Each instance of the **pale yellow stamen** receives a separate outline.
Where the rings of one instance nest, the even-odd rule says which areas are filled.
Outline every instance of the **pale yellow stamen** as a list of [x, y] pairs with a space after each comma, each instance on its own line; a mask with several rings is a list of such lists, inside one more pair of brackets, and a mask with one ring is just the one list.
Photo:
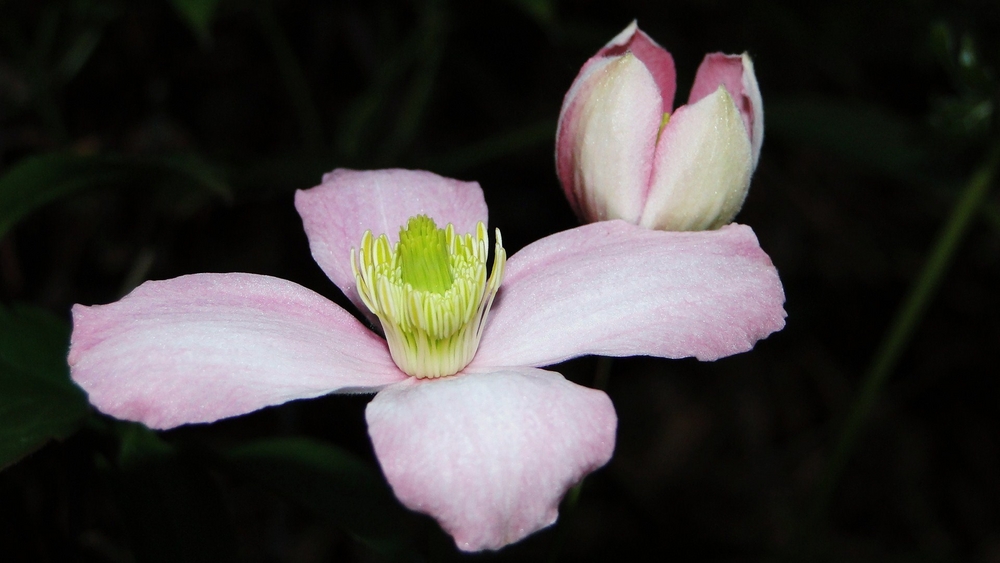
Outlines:
[[506, 255], [499, 230], [495, 231], [496, 236], [492, 269], [487, 279], [488, 235], [482, 222], [478, 223], [475, 234], [457, 235], [452, 224], [441, 230], [426, 215], [410, 218], [399, 234], [401, 242], [391, 246], [385, 233], [376, 238], [368, 230], [363, 236], [359, 250], [351, 249], [351, 262], [361, 300], [379, 318], [395, 363], [407, 374], [420, 378], [453, 375], [465, 367], [475, 357], [488, 313], [503, 277]]

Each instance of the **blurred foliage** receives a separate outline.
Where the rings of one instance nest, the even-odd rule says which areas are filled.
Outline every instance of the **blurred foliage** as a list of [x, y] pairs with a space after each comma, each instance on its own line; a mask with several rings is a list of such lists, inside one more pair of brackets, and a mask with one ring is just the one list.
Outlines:
[[203, 206], [205, 195], [213, 195], [224, 200], [232, 199], [229, 188], [208, 165], [194, 156], [123, 158], [112, 155], [79, 156], [72, 154], [48, 153], [23, 159], [8, 170], [0, 180], [0, 198], [4, 203], [0, 216], [0, 236], [4, 235], [12, 225], [37, 208], [74, 192], [88, 189], [138, 185], [151, 192], [158, 190], [169, 192], [170, 205], [178, 211]]
[[256, 480], [323, 517], [328, 518], [357, 538], [380, 552], [401, 556], [407, 541], [406, 519], [408, 515], [392, 495], [383, 479], [371, 467], [355, 455], [334, 446], [300, 438], [266, 440], [242, 445], [226, 452], [226, 461], [232, 465], [233, 470]]
[[77, 430], [89, 408], [84, 395], [69, 379], [65, 357], [69, 336], [69, 329], [65, 322], [45, 311], [28, 305], [19, 304], [9, 308], [0, 306], [0, 469], [40, 447], [49, 440], [65, 438]]
[[207, 46], [211, 40], [211, 25], [220, 0], [172, 0], [172, 4], [177, 11], [187, 22], [191, 29], [202, 43]]
[[[765, 103], [766, 143], [740, 222], [751, 224], [783, 277], [789, 325], [750, 353], [713, 363], [615, 360], [606, 386], [620, 416], [618, 448], [609, 466], [588, 478], [576, 502], [566, 502], [558, 526], [481, 560], [567, 560], [1000, 561], [1000, 384], [995, 375], [1000, 356], [1000, 212], [991, 149], [1000, 143], [1000, 11], [988, 0], [859, 0], [811, 4], [781, 0], [566, 2], [552, 0], [323, 2], [319, 0], [7, 0], [0, 7], [0, 517], [6, 536], [0, 559], [23, 561], [208, 561], [457, 560], [465, 558], [434, 524], [402, 510], [381, 478], [364, 428], [365, 397], [328, 397], [159, 434], [97, 415], [69, 379], [65, 360], [71, 305], [112, 302], [144, 280], [204, 271], [247, 271], [288, 278], [345, 303], [312, 260], [291, 197], [337, 166], [424, 168], [480, 183], [510, 251], [575, 223], [554, 175], [553, 142], [561, 100], [583, 62], [633, 19], [675, 56], [681, 102], [704, 52], [749, 52], [754, 59]], [[598, 362], [584, 358], [558, 367], [570, 379], [591, 385]]]
[[122, 512], [123, 519], [136, 560], [167, 563], [180, 561], [201, 562], [227, 562], [239, 560], [227, 509], [218, 486], [202, 463], [160, 439], [153, 432], [138, 424], [118, 423], [115, 430], [121, 440], [116, 466], [106, 468], [104, 477]]

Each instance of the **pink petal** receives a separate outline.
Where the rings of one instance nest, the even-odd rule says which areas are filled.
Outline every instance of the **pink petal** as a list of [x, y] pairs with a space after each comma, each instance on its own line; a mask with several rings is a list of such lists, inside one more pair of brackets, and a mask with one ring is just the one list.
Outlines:
[[671, 55], [644, 32], [638, 29], [637, 23], [635, 20], [598, 52], [597, 57], [605, 57], [621, 55], [630, 50], [638, 59], [642, 61], [652, 75], [662, 98], [662, 113], [671, 113], [673, 106], [673, 102], [676, 91], [676, 76], [675, 65]]
[[325, 175], [320, 186], [296, 192], [295, 205], [303, 221], [313, 257], [328, 276], [361, 311], [369, 313], [358, 295], [350, 263], [350, 248], [358, 247], [365, 230], [371, 230], [374, 235], [386, 234], [392, 243], [397, 241], [399, 230], [410, 217], [420, 214], [428, 215], [441, 226], [451, 222], [459, 233], [472, 233], [478, 221], [488, 222], [488, 214], [481, 188], [476, 182], [465, 182], [442, 177], [430, 172], [398, 169], [367, 171], [338, 169]]
[[[583, 124], [581, 118], [585, 100], [589, 99], [597, 82], [596, 77], [612, 62], [605, 58], [595, 56], [587, 61], [565, 95], [557, 125], [556, 140], [556, 171], [568, 202], [578, 217], [585, 218], [587, 213], [581, 203], [586, 193], [582, 186], [582, 179], [576, 179], [578, 157], [576, 153], [579, 149], [576, 141], [580, 138]], [[576, 197], [579, 191], [581, 200]]]
[[756, 341], [784, 327], [783, 290], [776, 271], [749, 227], [733, 224], [716, 231], [688, 232], [652, 231], [617, 220], [587, 225], [552, 235], [533, 243], [508, 259], [505, 279], [491, 311], [473, 367], [520, 365], [544, 366], [586, 354], [617, 356], [646, 355], [675, 358], [694, 356], [702, 360], [712, 360], [751, 349]]
[[663, 230], [701, 230], [714, 229], [731, 222], [741, 208], [749, 188], [753, 167], [751, 143], [732, 97], [723, 87], [719, 87], [714, 93], [677, 110], [660, 135], [654, 159], [654, 167], [647, 198], [639, 224], [647, 228]]
[[754, 168], [758, 161], [763, 138], [763, 105], [751, 58], [745, 53], [741, 55], [728, 55], [721, 53], [713, 53], [705, 56], [699, 68], [687, 104], [692, 104], [715, 92], [719, 85], [723, 85], [733, 98], [743, 118], [746, 129], [751, 138]]
[[106, 414], [143, 423], [153, 428], [168, 428], [187, 423], [209, 422], [297, 399], [314, 397], [333, 392], [370, 392], [405, 378], [390, 359], [386, 344], [343, 309], [310, 290], [284, 280], [260, 275], [235, 273], [190, 275], [169, 280], [146, 282], [118, 302], [100, 306], [73, 306], [73, 329], [68, 360], [73, 380], [87, 391], [91, 403]]
[[567, 197], [579, 216], [588, 222], [617, 218], [638, 222], [646, 196], [653, 165], [656, 137], [662, 115], [662, 99], [651, 74], [641, 61], [630, 53], [621, 56], [605, 58], [596, 57], [586, 64], [567, 95], [560, 115], [556, 149], [557, 171]]
[[573, 384], [554, 372], [522, 367], [460, 375], [436, 380], [411, 380], [383, 389], [367, 407], [366, 416], [375, 452], [395, 495], [410, 509], [433, 516], [464, 551], [499, 549], [555, 522], [559, 503], [568, 489], [609, 460], [614, 448], [617, 420], [611, 400], [602, 392]]

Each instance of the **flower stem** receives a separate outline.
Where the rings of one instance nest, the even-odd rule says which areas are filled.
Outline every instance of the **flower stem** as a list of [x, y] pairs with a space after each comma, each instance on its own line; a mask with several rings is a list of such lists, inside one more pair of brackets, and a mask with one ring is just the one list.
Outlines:
[[599, 356], [597, 361], [593, 386], [594, 388], [602, 391], [606, 391], [609, 381], [612, 369], [614, 358], [603, 356]]
[[[585, 478], [569, 490], [563, 503], [560, 520], [548, 561], [552, 563], [558, 561], [559, 555], [566, 540], [567, 530], [567, 520], [573, 514], [578, 503]], [[593, 387], [605, 392], [609, 381], [614, 360], [612, 357], [599, 356], [596, 363]]]
[[548, 559], [549, 563], [555, 563], [559, 560], [559, 556], [566, 542], [567, 536], [567, 518], [574, 512], [579, 500], [584, 481], [582, 480], [569, 490], [563, 503], [560, 519], [551, 551]]
[[862, 387], [849, 412], [839, 437], [835, 450], [829, 459], [816, 497], [812, 515], [814, 523], [824, 518], [837, 484], [876, 401], [921, 320], [928, 305], [934, 296], [966, 231], [982, 205], [995, 178], [1000, 160], [1000, 142], [990, 150], [984, 163], [971, 177], [938, 235], [928, 258], [905, 300], [897, 311], [865, 374]]

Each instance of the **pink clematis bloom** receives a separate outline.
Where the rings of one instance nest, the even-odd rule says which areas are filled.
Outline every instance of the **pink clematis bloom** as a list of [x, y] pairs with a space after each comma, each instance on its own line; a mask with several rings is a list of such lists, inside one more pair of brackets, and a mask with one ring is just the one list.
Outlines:
[[[90, 402], [104, 413], [160, 429], [213, 421], [290, 401], [335, 393], [378, 392], [366, 409], [368, 429], [379, 463], [396, 496], [406, 507], [433, 516], [464, 551], [501, 548], [555, 522], [559, 501], [570, 487], [611, 459], [618, 420], [607, 394], [569, 382], [559, 374], [538, 368], [586, 354], [716, 358], [745, 351], [784, 324], [783, 289], [774, 268], [749, 227], [734, 224], [712, 232], [672, 233], [647, 230], [618, 220], [579, 227], [541, 239], [508, 258], [505, 276], [471, 363], [453, 375], [433, 378], [410, 377], [396, 365], [385, 340], [339, 306], [294, 282], [246, 273], [188, 275], [168, 280], [147, 282], [119, 301], [108, 305], [74, 306], [69, 362], [73, 379], [88, 392]], [[357, 171], [337, 170], [325, 176], [320, 186], [295, 194], [316, 262], [353, 302], [362, 303], [352, 265], [352, 252], [368, 229], [392, 238], [411, 217], [421, 214], [466, 233], [488, 217], [480, 185], [410, 170]]]
[[707, 54], [699, 67], [687, 104], [673, 110], [677, 79], [672, 56], [638, 28], [635, 21], [585, 63], [565, 97], [560, 114], [556, 148], [557, 173], [573, 209], [586, 222], [617, 219], [659, 230], [700, 230], [717, 228], [730, 222], [742, 206], [759, 157], [763, 134], [763, 111], [761, 97], [749, 55]]

